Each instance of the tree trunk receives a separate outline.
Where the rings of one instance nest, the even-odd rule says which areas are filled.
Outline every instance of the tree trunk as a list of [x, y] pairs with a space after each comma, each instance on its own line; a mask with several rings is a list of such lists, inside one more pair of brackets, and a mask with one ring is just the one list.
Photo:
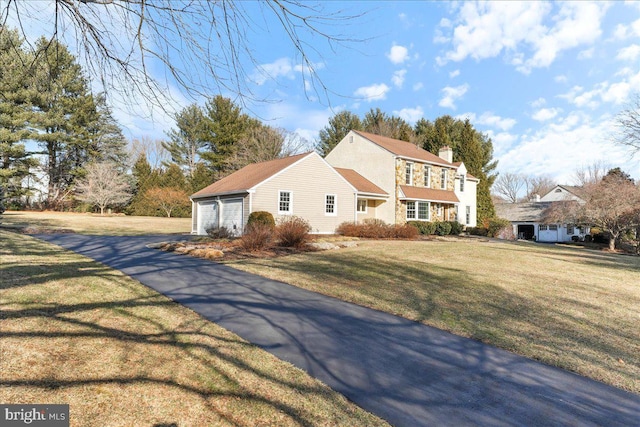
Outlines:
[[611, 232], [610, 231], [609, 249], [611, 252], [615, 251], [615, 246], [618, 235]]
[[104, 214], [104, 206], [100, 206], [101, 212], [101, 216], [105, 215]]

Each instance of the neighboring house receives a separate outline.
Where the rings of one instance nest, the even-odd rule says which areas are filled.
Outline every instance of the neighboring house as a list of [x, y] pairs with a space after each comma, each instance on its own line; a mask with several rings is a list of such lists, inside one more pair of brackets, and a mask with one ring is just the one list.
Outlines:
[[391, 196], [390, 200], [370, 199], [363, 196], [358, 203], [361, 207], [367, 206], [372, 212], [367, 212], [367, 217], [374, 217], [392, 224], [402, 224], [409, 220], [428, 221], [458, 221], [468, 226], [476, 226], [476, 191], [478, 179], [468, 174], [463, 163], [452, 164], [453, 151], [445, 146], [437, 156], [411, 143], [360, 131], [350, 131], [326, 157], [326, 161], [334, 167], [352, 169]]
[[575, 186], [561, 185], [557, 185], [546, 194], [539, 198], [541, 202], [546, 202], [563, 201], [572, 200], [580, 202], [584, 202], [583, 197], [583, 191], [582, 187]]
[[206, 235], [206, 229], [224, 227], [236, 235], [241, 235], [251, 212], [260, 211], [267, 211], [272, 213], [276, 221], [280, 218], [293, 215], [301, 217], [309, 221], [313, 233], [333, 233], [339, 224], [346, 221], [355, 221], [359, 218], [356, 214], [357, 201], [360, 196], [373, 200], [384, 200], [389, 196], [382, 190], [353, 171], [334, 169], [316, 152], [312, 152], [264, 162], [251, 164], [214, 183], [192, 195], [192, 234]]
[[203, 235], [210, 228], [226, 227], [236, 235], [241, 234], [251, 212], [268, 210], [276, 219], [290, 215], [302, 217], [311, 223], [313, 233], [334, 233], [338, 225], [346, 221], [358, 222], [371, 217], [392, 224], [403, 224], [410, 220], [427, 221], [458, 221], [467, 226], [476, 226], [476, 191], [479, 180], [469, 174], [462, 163], [452, 163], [452, 150], [446, 146], [437, 156], [410, 143], [359, 131], [351, 131], [324, 159], [315, 152], [249, 165], [192, 195], [192, 233]]
[[581, 193], [581, 187], [564, 186], [558, 185], [534, 202], [518, 203], [501, 203], [495, 205], [497, 216], [508, 220], [512, 223], [514, 233], [519, 239], [534, 240], [542, 242], [568, 242], [574, 240], [583, 240], [590, 231], [589, 227], [563, 223], [546, 223], [544, 219], [547, 210], [554, 203], [561, 203], [569, 201], [585, 202], [577, 195]]

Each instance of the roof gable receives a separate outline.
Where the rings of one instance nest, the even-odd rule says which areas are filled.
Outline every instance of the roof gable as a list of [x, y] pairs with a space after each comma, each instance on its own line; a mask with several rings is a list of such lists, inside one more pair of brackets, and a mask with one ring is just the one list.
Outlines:
[[353, 132], [390, 152], [395, 155], [400, 157], [424, 161], [430, 163], [455, 168], [454, 164], [450, 163], [434, 154], [423, 149], [412, 143], [395, 139], [366, 132], [353, 130]]
[[193, 194], [190, 198], [201, 198], [221, 194], [229, 194], [247, 192], [256, 186], [287, 168], [297, 162], [315, 153], [313, 152], [306, 153], [268, 161], [250, 164], [235, 172], [221, 179]]

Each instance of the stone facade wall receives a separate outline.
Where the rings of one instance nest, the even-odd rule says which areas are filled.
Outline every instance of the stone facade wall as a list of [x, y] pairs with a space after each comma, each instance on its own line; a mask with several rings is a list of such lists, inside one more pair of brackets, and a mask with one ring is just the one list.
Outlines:
[[[406, 210], [405, 205], [397, 196], [400, 192], [400, 185], [406, 185], [406, 169], [407, 161], [403, 159], [397, 158], [395, 167], [396, 189], [395, 207], [396, 217], [396, 223], [401, 224], [406, 223]], [[429, 167], [431, 168], [430, 188], [437, 189], [441, 189], [441, 175], [443, 167], [415, 162], [413, 162], [413, 182], [410, 184], [417, 187], [424, 187], [425, 170]], [[456, 211], [453, 205], [443, 204], [443, 210], [442, 215], [438, 217], [437, 212], [436, 203], [431, 203], [431, 221], [441, 220], [452, 221], [456, 219]], [[450, 191], [454, 191], [456, 170], [447, 168], [449, 171], [447, 177], [446, 190]]]

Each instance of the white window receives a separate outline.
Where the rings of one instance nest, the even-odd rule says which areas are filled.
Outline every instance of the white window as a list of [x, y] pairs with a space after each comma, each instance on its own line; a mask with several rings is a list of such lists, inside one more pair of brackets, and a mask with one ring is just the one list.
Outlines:
[[279, 197], [278, 214], [292, 214], [292, 195], [290, 191], [279, 191]]
[[358, 199], [357, 202], [357, 212], [360, 213], [366, 213], [367, 211], [367, 200], [363, 199]]
[[444, 168], [442, 168], [441, 173], [441, 189], [446, 189], [447, 187], [448, 174], [448, 170]]
[[470, 220], [471, 218], [471, 208], [470, 206], [466, 206], [466, 216], [465, 221], [466, 219], [466, 223], [468, 226], [471, 222]]
[[337, 213], [337, 209], [336, 204], [337, 196], [334, 194], [327, 194], [325, 197], [325, 214], [328, 215], [336, 215]]
[[567, 227], [567, 235], [571, 235], [575, 234], [575, 226], [571, 224], [568, 224]]
[[461, 175], [460, 178], [460, 192], [464, 192], [465, 182], [466, 177], [465, 175]]
[[430, 220], [430, 202], [414, 201], [406, 201], [407, 211], [407, 220], [415, 220], [415, 219], [427, 221]]
[[413, 163], [409, 162], [406, 163], [405, 176], [405, 183], [408, 185], [412, 185], [413, 179]]
[[557, 231], [558, 227], [556, 224], [552, 224], [548, 226], [549, 231]]
[[418, 219], [421, 220], [429, 220], [430, 218], [429, 212], [430, 210], [430, 202], [417, 202], [418, 206]]
[[441, 203], [437, 203], [436, 206], [436, 208], [437, 216], [440, 217], [442, 216], [443, 207]]
[[407, 201], [406, 204], [406, 217], [408, 220], [412, 220], [416, 219], [416, 202], [412, 201]]
[[431, 185], [431, 167], [425, 165], [424, 170], [424, 186], [426, 187], [430, 187]]
[[542, 223], [539, 227], [539, 230], [542, 231], [546, 231], [548, 228], [548, 226], [543, 224]]

